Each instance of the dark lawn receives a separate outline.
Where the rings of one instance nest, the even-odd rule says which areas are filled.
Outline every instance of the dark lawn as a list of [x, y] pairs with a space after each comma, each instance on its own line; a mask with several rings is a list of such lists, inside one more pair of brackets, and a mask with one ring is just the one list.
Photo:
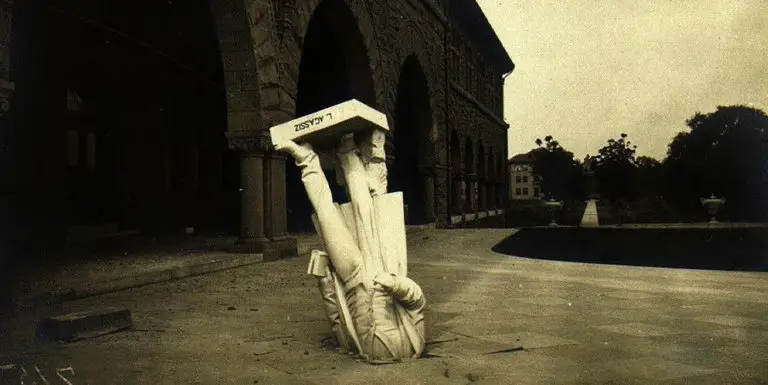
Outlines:
[[639, 228], [627, 229], [605, 228], [552, 228], [524, 228], [493, 247], [495, 252], [522, 257], [578, 262], [679, 268], [752, 271], [768, 271], [768, 228], [682, 229], [657, 229]]

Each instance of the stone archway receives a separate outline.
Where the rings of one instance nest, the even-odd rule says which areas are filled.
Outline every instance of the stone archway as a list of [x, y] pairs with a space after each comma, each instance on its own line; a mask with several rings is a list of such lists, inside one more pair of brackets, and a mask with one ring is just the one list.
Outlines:
[[[265, 102], [265, 113], [274, 124], [294, 118], [297, 108], [302, 62], [303, 64], [307, 47], [311, 42], [308, 38], [312, 21], [317, 21], [317, 16], [330, 17], [336, 35], [342, 37], [345, 44], [344, 50], [348, 52], [352, 50], [363, 51], [353, 61], [360, 63], [365, 56], [367, 63], [366, 72], [370, 74], [375, 88], [372, 100], [364, 102], [376, 108], [385, 105], [385, 89], [379, 86], [386, 77], [378, 49], [376, 44], [372, 16], [366, 2], [350, 0], [293, 0], [284, 2], [276, 8], [275, 19], [279, 21], [276, 29], [279, 37], [279, 49], [265, 59], [270, 63], [280, 63], [276, 73], [280, 83], [264, 84], [274, 89], [272, 93], [279, 96], [275, 105]], [[369, 86], [366, 82], [358, 86], [358, 91]], [[265, 74], [264, 82], [269, 82]]]
[[[228, 125], [227, 113], [235, 101], [226, 97], [239, 94], [223, 76], [249, 59], [222, 61], [221, 37], [236, 29], [249, 29], [244, 9], [228, 11], [231, 26], [220, 22], [223, 17], [212, 8], [221, 1], [158, 2], [149, 0], [112, 2], [108, 11], [97, 1], [64, 0], [54, 3], [31, 0], [15, 3], [11, 45], [11, 77], [17, 84], [12, 106], [11, 130], [23, 133], [14, 143], [19, 155], [15, 164], [17, 185], [12, 197], [27, 215], [38, 218], [24, 230], [39, 239], [63, 240], [69, 226], [110, 224], [103, 230], [181, 231], [190, 224], [200, 231], [237, 228], [237, 181], [227, 184], [226, 170], [236, 169], [236, 160], [227, 168], [230, 158], [224, 133]], [[83, 99], [76, 115], [67, 106], [67, 90]], [[258, 99], [236, 102], [259, 110]], [[88, 216], [73, 201], [89, 202]], [[98, 212], [109, 212], [105, 218], [91, 215]], [[250, 39], [240, 44], [250, 45]]]
[[421, 224], [433, 222], [436, 218], [435, 209], [433, 165], [428, 164], [433, 158], [436, 135], [427, 80], [421, 64], [415, 56], [409, 56], [402, 65], [398, 85], [395, 111], [394, 140], [394, 164], [390, 167], [389, 178], [390, 191], [402, 191], [405, 204], [408, 208], [407, 224]]
[[[294, 116], [300, 116], [352, 99], [356, 99], [375, 108], [377, 104], [374, 82], [365, 36], [361, 33], [354, 14], [342, 0], [324, 0], [318, 4], [308, 22], [304, 36], [296, 88], [295, 109]], [[312, 230], [311, 218], [312, 209], [301, 182], [299, 170], [292, 161], [288, 161], [286, 167], [287, 188], [288, 230], [292, 232]], [[328, 175], [335, 200], [340, 201], [345, 196], [344, 189], [335, 182], [335, 175]]]

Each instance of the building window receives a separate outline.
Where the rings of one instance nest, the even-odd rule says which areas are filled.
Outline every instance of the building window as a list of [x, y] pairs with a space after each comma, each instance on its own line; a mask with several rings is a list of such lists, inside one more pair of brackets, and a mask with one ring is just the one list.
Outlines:
[[521, 183], [521, 176], [517, 175], [516, 178], [516, 183]]
[[534, 188], [534, 196], [538, 197], [540, 195], [540, 191], [538, 187], [536, 188]]
[[521, 188], [516, 188], [515, 191], [515, 195], [520, 196], [521, 194], [521, 190], [522, 192]]
[[525, 196], [529, 195], [529, 190], [526, 186], [526, 188], [523, 188], [523, 195], [527, 195]]
[[522, 177], [522, 182], [524, 183], [528, 183], [529, 178], [528, 177], [527, 175]]

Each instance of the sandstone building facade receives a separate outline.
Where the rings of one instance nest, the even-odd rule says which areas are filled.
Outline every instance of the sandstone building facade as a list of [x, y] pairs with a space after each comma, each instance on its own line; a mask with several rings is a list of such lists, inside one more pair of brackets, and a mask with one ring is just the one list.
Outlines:
[[309, 208], [294, 165], [269, 147], [268, 127], [354, 97], [386, 113], [390, 122], [390, 189], [404, 191], [409, 223], [435, 223], [439, 226], [468, 225], [499, 213], [506, 199], [507, 126], [503, 120], [503, 80], [515, 68], [475, 0], [142, 0], [105, 2], [98, 0], [4, 0], [0, 6], [0, 101], [2, 246], [7, 251], [61, 243], [85, 230], [153, 232], [181, 231], [191, 225], [199, 232], [238, 233], [240, 248], [264, 253], [267, 259], [296, 252], [291, 232], [306, 230]]

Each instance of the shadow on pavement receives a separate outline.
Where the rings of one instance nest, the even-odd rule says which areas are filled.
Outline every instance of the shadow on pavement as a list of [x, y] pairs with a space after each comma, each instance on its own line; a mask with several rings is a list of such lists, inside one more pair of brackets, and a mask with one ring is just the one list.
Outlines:
[[522, 229], [493, 247], [494, 252], [515, 256], [540, 259], [590, 263], [679, 268], [748, 271], [768, 271], [768, 228], [676, 229], [624, 228], [564, 228], [553, 227]]

